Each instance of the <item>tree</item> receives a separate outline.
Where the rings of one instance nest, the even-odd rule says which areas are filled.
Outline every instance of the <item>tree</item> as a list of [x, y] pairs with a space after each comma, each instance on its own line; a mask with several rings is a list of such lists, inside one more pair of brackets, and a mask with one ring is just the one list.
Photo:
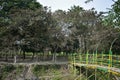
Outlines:
[[[39, 51], [43, 51], [43, 49], [49, 46], [50, 39], [52, 35], [52, 32], [51, 32], [55, 25], [54, 22], [55, 22], [53, 18], [52, 19], [52, 14], [50, 10], [47, 9], [47, 7], [43, 7], [39, 4], [37, 4], [38, 5], [40, 5], [40, 7], [35, 7], [36, 8], [31, 9], [29, 5], [28, 7], [26, 3], [23, 8], [23, 6], [20, 7], [20, 5], [16, 5], [16, 8], [13, 4], [12, 6], [13, 7], [9, 9], [7, 17], [9, 17], [10, 21], [10, 23], [1, 27], [1, 29], [3, 29], [3, 31], [1, 31], [0, 37], [1, 43], [3, 47], [3, 48], [7, 48], [5, 47], [16, 49], [17, 47], [16, 43], [19, 42], [20, 42], [20, 46], [22, 46], [22, 48], [24, 51], [25, 52], [25, 50], [31, 51], [30, 50], [33, 52]], [[29, 0], [31, 4], [33, 3], [38, 3], [36, 2], [34, 2], [34, 0]], [[25, 3], [21, 1], [19, 2], [18, 3], [18, 4]], [[23, 55], [25, 59], [25, 54], [24, 52]], [[12, 2], [11, 0], [10, 3]], [[35, 4], [35, 6], [37, 5]], [[13, 2], [14, 4], [14, 1]], [[34, 54], [33, 55], [34, 57]]]
[[112, 11], [110, 12], [113, 12], [114, 16], [113, 23], [114, 21], [115, 26], [120, 26], [120, 22], [119, 24], [120, 20], [120, 9], [119, 11], [120, 5], [120, 0], [115, 1], [113, 0], [114, 2], [114, 4], [112, 6]]
[[[111, 36], [115, 35], [114, 36], [116, 35], [111, 33], [114, 33], [115, 30], [111, 30], [114, 28], [109, 28], [106, 26], [102, 24], [102, 18], [103, 20], [101, 13], [98, 13], [92, 9], [90, 10], [85, 10], [79, 7], [73, 7], [75, 8], [71, 8], [71, 9], [68, 13], [69, 17], [68, 15], [68, 19], [72, 25], [71, 26], [70, 28], [72, 33], [71, 37], [73, 44], [75, 44], [74, 40], [78, 40], [75, 42], [77, 42], [76, 44], [80, 43], [79, 44], [78, 49], [82, 50], [81, 51], [81, 52], [86, 53], [88, 51], [92, 52], [97, 50], [99, 51], [104, 50], [108, 50], [108, 47], [110, 47], [110, 43], [113, 39], [111, 38], [110, 40], [110, 36]], [[104, 36], [106, 37], [101, 37]], [[81, 9], [78, 9], [79, 8]], [[74, 46], [73, 47], [74, 49]]]
[[10, 19], [9, 14], [14, 14], [15, 10], [24, 9], [29, 9], [34, 10], [38, 8], [41, 8], [43, 6], [37, 2], [35, 1], [37, 0], [1, 0], [0, 3], [0, 27], [4, 26], [10, 23], [11, 20]]
[[113, 40], [116, 39], [118, 39], [113, 43], [113, 47], [112, 48], [114, 49], [112, 49], [114, 53], [118, 53], [120, 48], [119, 46], [118, 48], [119, 44], [120, 40], [119, 41], [120, 31], [120, 22], [119, 24], [120, 20], [120, 15], [119, 17], [120, 13], [119, 9], [120, 1], [120, 0], [114, 1], [115, 0], [111, 0], [115, 2], [114, 3], [112, 6], [112, 9], [110, 9], [107, 15], [103, 17], [103, 21], [104, 25], [109, 26], [109, 30], [110, 29], [112, 30], [110, 31], [112, 35], [110, 39], [112, 39], [111, 44]]

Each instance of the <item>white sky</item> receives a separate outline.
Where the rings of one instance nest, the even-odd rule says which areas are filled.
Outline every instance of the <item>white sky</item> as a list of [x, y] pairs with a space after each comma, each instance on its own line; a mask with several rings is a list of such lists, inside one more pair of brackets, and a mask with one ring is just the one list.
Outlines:
[[51, 8], [51, 10], [54, 11], [59, 9], [66, 10], [70, 9], [70, 7], [74, 5], [78, 5], [84, 8], [85, 9], [90, 9], [94, 7], [97, 11], [106, 11], [107, 9], [105, 8], [111, 8], [112, 3], [113, 4], [112, 0], [92, 0], [94, 1], [87, 4], [84, 3], [85, 0], [36, 0], [39, 2], [44, 6], [52, 7]]

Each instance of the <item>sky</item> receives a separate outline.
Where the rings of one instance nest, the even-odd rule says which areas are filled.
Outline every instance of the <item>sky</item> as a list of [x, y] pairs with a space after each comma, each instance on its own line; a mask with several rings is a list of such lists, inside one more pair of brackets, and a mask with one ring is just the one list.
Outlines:
[[107, 11], [108, 9], [106, 8], [111, 8], [112, 3], [113, 4], [112, 0], [93, 0], [92, 2], [85, 4], [84, 1], [86, 0], [36, 0], [39, 2], [44, 6], [52, 7], [51, 8], [51, 9], [54, 13], [54, 11], [59, 9], [66, 10], [70, 9], [70, 7], [74, 5], [78, 5], [84, 8], [84, 9], [88, 9], [86, 10], [93, 8], [94, 6], [95, 10], [99, 11], [97, 12], [103, 11]]

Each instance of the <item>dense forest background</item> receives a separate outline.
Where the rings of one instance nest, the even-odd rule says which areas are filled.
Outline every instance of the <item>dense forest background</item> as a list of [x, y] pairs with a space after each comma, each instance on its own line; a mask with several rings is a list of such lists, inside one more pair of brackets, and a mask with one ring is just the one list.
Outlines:
[[42, 5], [35, 0], [0, 0], [0, 51], [6, 53], [10, 51], [20, 51], [18, 50], [33, 52], [39, 52], [50, 51], [53, 53], [64, 52], [69, 53], [78, 52], [85, 53], [88, 52], [86, 51], [93, 52], [97, 50], [99, 52], [103, 51], [106, 53], [108, 52], [110, 48], [111, 48], [113, 52], [119, 54], [120, 50], [120, 0], [114, 1], [114, 3], [109, 11], [110, 12], [98, 12], [93, 8], [89, 10], [85, 10], [85, 9], [79, 6], [72, 6], [68, 11], [58, 10], [54, 11], [56, 12], [51, 12], [51, 10], [49, 7], [45, 6]]

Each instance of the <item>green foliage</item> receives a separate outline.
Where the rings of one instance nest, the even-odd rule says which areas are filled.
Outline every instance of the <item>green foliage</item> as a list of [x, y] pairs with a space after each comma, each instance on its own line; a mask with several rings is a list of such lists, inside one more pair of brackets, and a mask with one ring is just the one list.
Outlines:
[[16, 69], [14, 65], [7, 65], [5, 66], [4, 66], [3, 70], [2, 68], [3, 72], [11, 72]]
[[16, 66], [16, 74], [19, 75], [22, 71], [23, 73], [24, 66], [23, 65], [20, 65]]
[[[0, 50], [16, 50], [16, 51], [20, 48], [16, 45], [16, 41], [21, 41], [20, 47], [21, 45], [24, 50], [25, 49], [27, 48], [31, 51], [28, 52], [36, 51], [37, 52], [45, 52], [43, 51], [47, 49], [47, 50], [55, 53], [56, 52], [65, 52], [69, 53], [73, 52], [77, 52], [82, 51], [80, 52], [86, 53], [87, 50], [91, 51], [91, 52], [96, 50], [100, 51], [104, 50], [108, 51], [109, 48], [111, 43], [114, 39], [118, 37], [118, 32], [115, 28], [116, 26], [119, 27], [119, 4], [119, 0], [115, 2], [113, 6], [111, 7], [113, 8], [108, 14], [110, 15], [106, 16], [101, 15], [101, 13], [97, 13], [94, 9], [86, 10], [79, 6], [72, 6], [68, 11], [58, 10], [52, 13], [48, 7], [45, 7], [40, 4], [35, 0], [1, 0], [0, 3], [0, 43], [1, 47]], [[91, 1], [93, 0], [87, 0], [87, 2]], [[23, 47], [24, 46], [22, 45], [26, 46], [28, 47]]]
[[40, 76], [48, 76], [57, 75], [61, 75], [62, 71], [60, 71], [61, 69], [61, 65], [35, 65], [32, 70], [32, 71], [35, 75], [39, 77]]
[[44, 75], [44, 67], [41, 67], [41, 65], [35, 65], [33, 68], [33, 73], [37, 76]]
[[85, 3], [89, 3], [90, 2], [94, 0], [86, 0]]
[[120, 23], [120, 0], [116, 0], [116, 1], [113, 0], [114, 2], [113, 6], [112, 4], [112, 9], [109, 9], [109, 11], [107, 15], [103, 18], [105, 22], [105, 25], [111, 26], [117, 28], [119, 28], [120, 24], [119, 21]]
[[[6, 7], [3, 7], [1, 11], [7, 13], [6, 15], [1, 15], [0, 19], [3, 19], [0, 22], [1, 22], [0, 27], [1, 28], [0, 33], [0, 40], [1, 40], [0, 44], [2, 44], [2, 46], [5, 46], [15, 48], [14, 43], [15, 45], [15, 41], [19, 41], [24, 39], [25, 41], [26, 42], [22, 44], [27, 44], [28, 42], [32, 43], [29, 45], [34, 46], [31, 48], [38, 48], [37, 50], [44, 46], [44, 45], [48, 46], [48, 44], [52, 35], [51, 28], [52, 28], [56, 25], [54, 24], [55, 20], [52, 17], [51, 12], [47, 10], [49, 9], [43, 8], [43, 6], [34, 0], [25, 0], [15, 1], [17, 0], [9, 1], [10, 0], [6, 1], [6, 6], [11, 9], [5, 11]], [[10, 44], [7, 45], [2, 43], [6, 43], [5, 42]], [[1, 4], [5, 3], [3, 2], [5, 1], [1, 1]], [[5, 22], [6, 19], [8, 19], [9, 20]], [[32, 8], [34, 9], [31, 9]], [[38, 43], [40, 44], [37, 44]]]
[[34, 9], [42, 7], [42, 5], [37, 2], [35, 1], [37, 0], [1, 0], [0, 3], [1, 7], [0, 5], [1, 9], [0, 12], [4, 15], [0, 15], [1, 16], [5, 15], [6, 17], [6, 13], [7, 15], [10, 11], [10, 10], [15, 8], [18, 9]]
[[115, 15], [114, 18], [115, 16], [114, 21], [116, 26], [120, 26], [120, 0], [119, 0], [115, 1], [115, 2], [112, 7], [112, 9]]
[[16, 68], [14, 65], [0, 65], [2, 66], [1, 69], [0, 75], [0, 79], [3, 80], [8, 76], [8, 74], [13, 72]]
[[68, 8], [69, 12], [73, 13], [76, 12], [74, 13], [78, 12], [78, 13], [84, 10], [82, 7], [78, 6], [74, 6], [76, 5], [72, 6], [69, 10]]
[[28, 9], [35, 10], [39, 8], [42, 8], [42, 5], [37, 2], [35, 1], [37, 0], [1, 0], [0, 3], [0, 27], [4, 27], [9, 24], [11, 23], [11, 19], [9, 15], [12, 14], [13, 14], [18, 10], [24, 9]]

